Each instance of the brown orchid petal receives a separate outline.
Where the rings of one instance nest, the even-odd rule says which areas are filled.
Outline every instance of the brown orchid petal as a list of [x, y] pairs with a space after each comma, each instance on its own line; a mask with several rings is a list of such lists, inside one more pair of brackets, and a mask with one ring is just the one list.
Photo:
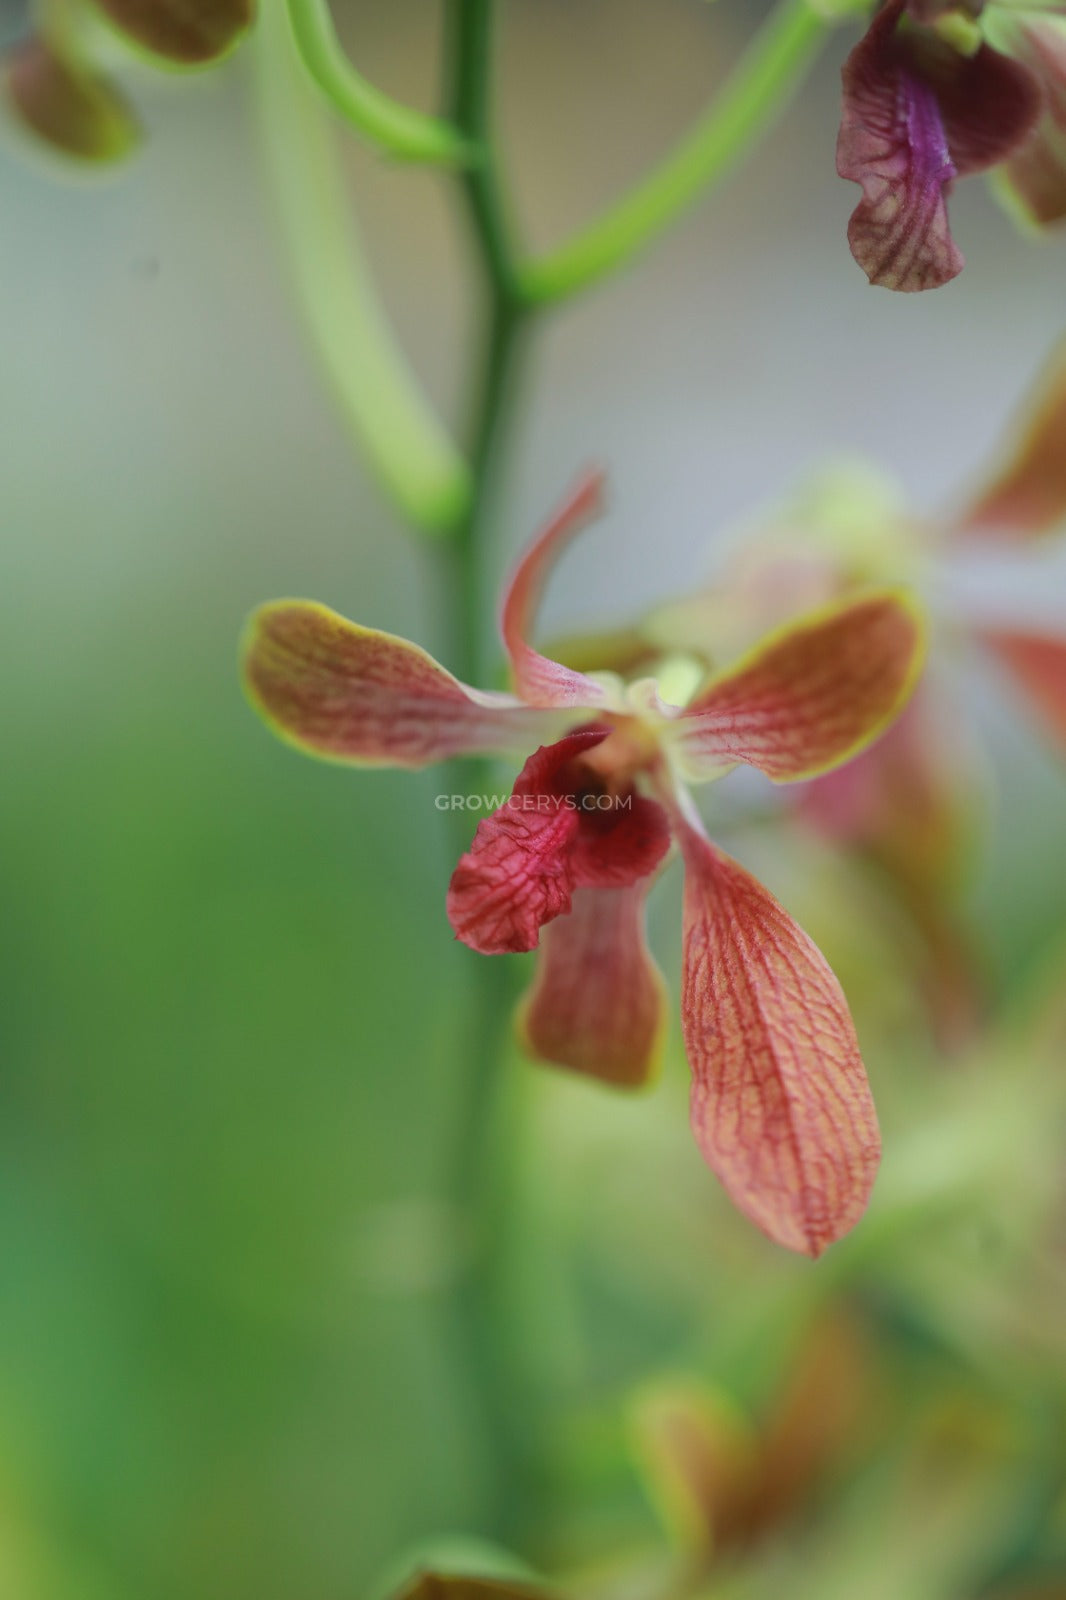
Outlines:
[[644, 902], [651, 879], [623, 888], [577, 889], [570, 912], [551, 923], [543, 932], [535, 980], [522, 1006], [518, 1025], [524, 1045], [531, 1055], [627, 1089], [645, 1085], [657, 1072], [664, 1032], [664, 985], [646, 946], [644, 934]]
[[64, 60], [41, 38], [31, 39], [12, 50], [3, 62], [4, 91], [20, 119], [34, 134], [67, 156], [94, 163], [108, 163], [125, 157], [139, 142], [140, 134], [136, 119], [123, 97], [103, 78]]
[[175, 63], [192, 66], [207, 63], [226, 53], [250, 26], [255, 16], [255, 0], [96, 0], [100, 7], [121, 32], [152, 53]]
[[474, 690], [460, 683], [421, 648], [401, 638], [354, 624], [321, 604], [304, 601], [281, 601], [263, 607], [251, 618], [244, 645], [244, 679], [252, 703], [279, 735], [307, 753], [354, 765], [419, 767], [460, 754], [526, 748], [561, 731], [560, 718], [525, 706], [511, 696]]
[[756, 767], [778, 782], [813, 776], [845, 761], [877, 737], [901, 709], [913, 690], [923, 660], [923, 629], [920, 614], [907, 596], [894, 592], [871, 595], [826, 609], [779, 631], [739, 663], [719, 674], [666, 730], [687, 773], [695, 779], [714, 775], [739, 761]]
[[700, 1150], [738, 1208], [779, 1245], [815, 1257], [854, 1226], [866, 1209], [881, 1153], [877, 1119], [847, 1004], [836, 978], [813, 943], [762, 885], [686, 820], [675, 822], [685, 861], [682, 1020], [686, 1051], [692, 1071], [691, 1121]]
[[516, 691], [528, 704], [546, 706], [596, 706], [606, 699], [602, 686], [590, 678], [540, 654], [528, 643], [545, 586], [559, 557], [581, 529], [602, 510], [603, 474], [589, 471], [581, 477], [565, 503], [522, 555], [506, 586], [501, 613], [501, 631], [511, 665]]
[[1066, 745], [1066, 637], [999, 630], [985, 629], [979, 631], [978, 638], [1006, 668], [1055, 738]]
[[1051, 358], [1026, 405], [1017, 434], [1004, 463], [989, 484], [955, 522], [955, 531], [966, 536], [978, 536], [1019, 542], [1048, 533], [1066, 522], [1066, 343], [1062, 343]]

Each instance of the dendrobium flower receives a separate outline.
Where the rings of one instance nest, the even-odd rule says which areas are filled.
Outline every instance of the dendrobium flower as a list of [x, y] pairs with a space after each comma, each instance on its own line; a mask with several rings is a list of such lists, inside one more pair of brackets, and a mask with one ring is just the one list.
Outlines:
[[847, 230], [852, 252], [872, 283], [896, 290], [918, 291], [942, 285], [957, 275], [964, 263], [948, 227], [947, 200], [955, 178], [996, 168], [1003, 184], [1033, 223], [1046, 224], [1066, 219], [1066, 3], [1054, 0], [885, 0], [843, 67], [843, 114], [837, 150], [838, 173], [862, 186], [863, 195]]
[[422, 766], [462, 753], [531, 749], [508, 800], [481, 823], [453, 875], [446, 908], [457, 937], [486, 955], [541, 949], [537, 975], [521, 1010], [521, 1033], [532, 1055], [624, 1087], [641, 1086], [654, 1074], [663, 1031], [663, 986], [644, 939], [644, 901], [673, 842], [685, 863], [682, 1032], [693, 1075], [691, 1115], [700, 1150], [740, 1209], [779, 1244], [815, 1256], [856, 1222], [865, 1208], [880, 1154], [875, 1112], [844, 995], [820, 952], [764, 887], [709, 839], [687, 789], [747, 762], [780, 783], [811, 777], [851, 757], [884, 730], [911, 692], [919, 666], [922, 630], [913, 606], [899, 591], [868, 591], [804, 617], [704, 681], [691, 669], [685, 693], [660, 680], [578, 671], [538, 653], [528, 641], [543, 587], [560, 552], [600, 504], [601, 480], [590, 474], [519, 562], [505, 593], [500, 621], [516, 694], [468, 689], [412, 643], [355, 625], [313, 602], [285, 601], [264, 607], [250, 624], [244, 672], [252, 701], [282, 736], [313, 754], [358, 765]]

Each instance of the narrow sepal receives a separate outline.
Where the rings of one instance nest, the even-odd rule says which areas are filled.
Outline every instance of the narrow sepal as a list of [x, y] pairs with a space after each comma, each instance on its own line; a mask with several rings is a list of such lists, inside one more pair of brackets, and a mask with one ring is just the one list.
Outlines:
[[565, 502], [523, 554], [507, 582], [502, 605], [500, 625], [517, 693], [530, 704], [596, 706], [605, 700], [604, 689], [592, 679], [539, 653], [529, 643], [543, 591], [558, 558], [585, 525], [601, 511], [603, 498], [603, 474], [589, 470], [578, 481]]

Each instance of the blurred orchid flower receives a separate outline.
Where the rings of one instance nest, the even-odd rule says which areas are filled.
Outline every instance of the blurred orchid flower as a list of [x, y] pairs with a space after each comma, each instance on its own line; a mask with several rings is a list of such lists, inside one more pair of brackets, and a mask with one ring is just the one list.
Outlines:
[[872, 1355], [869, 1336], [859, 1319], [833, 1306], [819, 1314], [784, 1369], [765, 1409], [754, 1417], [725, 1389], [693, 1377], [667, 1377], [653, 1381], [637, 1394], [630, 1409], [630, 1430], [636, 1463], [647, 1491], [683, 1560], [697, 1577], [781, 1530], [816, 1498], [828, 1479], [842, 1476], [868, 1427], [876, 1386], [871, 1384]]
[[624, 1087], [640, 1086], [654, 1074], [663, 1030], [663, 985], [644, 941], [644, 899], [673, 841], [685, 864], [682, 1026], [693, 1077], [691, 1115], [698, 1146], [737, 1206], [778, 1244], [815, 1256], [859, 1220], [880, 1158], [876, 1118], [846, 1001], [821, 953], [765, 888], [709, 840], [687, 790], [746, 762], [779, 782], [809, 778], [847, 760], [884, 730], [911, 693], [922, 657], [922, 629], [912, 604], [897, 591], [870, 591], [829, 605], [760, 641], [745, 657], [703, 680], [691, 663], [666, 663], [660, 680], [577, 671], [539, 653], [527, 642], [543, 588], [557, 557], [600, 503], [601, 479], [590, 474], [522, 557], [505, 592], [500, 622], [517, 694], [468, 689], [412, 643], [361, 627], [312, 602], [285, 601], [266, 606], [251, 620], [245, 651], [245, 681], [253, 703], [280, 735], [309, 753], [357, 765], [419, 767], [460, 754], [533, 748], [508, 798], [481, 822], [451, 881], [447, 912], [458, 937], [480, 953], [542, 950], [538, 973], [522, 1008], [521, 1029], [531, 1054]]
[[[821, 832], [871, 859], [889, 878], [930, 949], [933, 998], [947, 1038], [958, 1042], [972, 1010], [972, 959], [947, 907], [965, 864], [974, 806], [978, 753], [947, 670], [959, 653], [982, 656], [1006, 676], [1058, 747], [1066, 743], [1066, 343], [1051, 360], [1026, 407], [1023, 423], [989, 482], [956, 512], [924, 522], [908, 509], [893, 488], [871, 473], [833, 474], [792, 500], [771, 524], [750, 530], [704, 591], [660, 608], [629, 634], [616, 635], [615, 649], [647, 661], [672, 648], [698, 653], [709, 665], [727, 658], [769, 628], [781, 627], [800, 608], [835, 603], [874, 584], [905, 584], [922, 593], [937, 624], [930, 672], [911, 702], [882, 739], [851, 763], [798, 791], [800, 813]], [[563, 659], [580, 659], [581, 646], [563, 645]]]
[[851, 252], [872, 283], [899, 291], [918, 291], [940, 286], [956, 276], [964, 263], [950, 230], [946, 203], [955, 178], [996, 168], [1020, 207], [1034, 223], [1046, 224], [1066, 218], [1066, 6], [1059, 0], [893, 0], [885, 0], [843, 69], [843, 113], [837, 151], [838, 174], [861, 185], [864, 194], [849, 223]]

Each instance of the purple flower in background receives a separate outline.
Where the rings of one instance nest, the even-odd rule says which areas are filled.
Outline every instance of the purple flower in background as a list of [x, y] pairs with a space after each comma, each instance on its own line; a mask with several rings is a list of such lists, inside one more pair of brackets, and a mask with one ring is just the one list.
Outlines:
[[953, 8], [937, 0], [886, 0], [846, 62], [843, 73], [843, 112], [837, 150], [837, 172], [862, 186], [863, 195], [850, 220], [848, 234], [853, 255], [872, 283], [900, 291], [920, 291], [946, 283], [960, 272], [964, 260], [951, 235], [946, 203], [955, 178], [996, 168], [1030, 219], [1043, 225], [1066, 217], [1066, 4], [1017, 4], [1012, 0], [973, 0]]

